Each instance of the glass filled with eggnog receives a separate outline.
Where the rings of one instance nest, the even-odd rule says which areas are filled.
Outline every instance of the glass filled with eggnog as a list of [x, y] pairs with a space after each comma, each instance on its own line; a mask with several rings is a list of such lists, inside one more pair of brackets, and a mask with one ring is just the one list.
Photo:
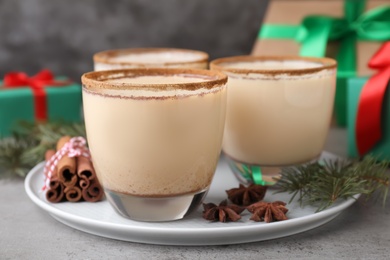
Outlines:
[[206, 195], [215, 172], [221, 149], [225, 119], [227, 92], [226, 88], [227, 76], [217, 71], [189, 69], [129, 69], [92, 72], [82, 75], [84, 112], [88, 143], [96, 173], [104, 189], [108, 201], [119, 214], [130, 219], [142, 221], [169, 221], [183, 218], [198, 207]]
[[332, 115], [334, 101], [336, 81], [336, 61], [328, 58], [276, 57], [238, 56], [213, 60], [210, 65], [211, 70], [225, 73], [229, 77], [228, 90], [227, 114], [222, 148], [231, 168], [239, 180], [244, 184], [253, 183], [264, 185], [273, 185], [278, 178], [283, 167], [294, 166], [316, 160], [322, 152], [327, 137]]
[[195, 50], [171, 48], [132, 48], [128, 49], [119, 49], [103, 51], [95, 54], [93, 57], [95, 71], [106, 70], [130, 68], [183, 68], [204, 69], [208, 69], [208, 63], [209, 55], [204, 52]]

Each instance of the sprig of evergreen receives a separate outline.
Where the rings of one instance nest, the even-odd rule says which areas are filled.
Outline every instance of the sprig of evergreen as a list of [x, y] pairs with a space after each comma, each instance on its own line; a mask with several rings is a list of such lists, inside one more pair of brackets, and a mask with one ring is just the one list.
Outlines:
[[8, 176], [16, 175], [24, 177], [29, 170], [34, 166], [30, 164], [29, 160], [25, 154], [25, 151], [37, 144], [32, 141], [29, 141], [23, 138], [16, 136], [4, 138], [0, 141], [0, 159], [1, 173]]
[[85, 136], [85, 129], [83, 123], [70, 123], [60, 122], [34, 123], [21, 122], [14, 132], [12, 136], [0, 139], [0, 173], [4, 173], [8, 175], [17, 175], [23, 177], [27, 174], [29, 170], [39, 162], [44, 160], [44, 154], [49, 149], [55, 149], [58, 139], [65, 135], [76, 136]]
[[281, 178], [275, 186], [279, 192], [287, 192], [292, 194], [290, 202], [296, 197], [302, 206], [307, 204], [317, 206], [317, 211], [324, 210], [340, 199], [349, 199], [358, 194], [363, 194], [368, 200], [377, 190], [382, 198], [384, 206], [390, 185], [389, 177], [390, 177], [388, 170], [389, 162], [385, 161], [380, 162], [371, 156], [366, 156], [362, 161], [330, 160], [323, 162], [316, 162], [296, 167], [283, 169]]

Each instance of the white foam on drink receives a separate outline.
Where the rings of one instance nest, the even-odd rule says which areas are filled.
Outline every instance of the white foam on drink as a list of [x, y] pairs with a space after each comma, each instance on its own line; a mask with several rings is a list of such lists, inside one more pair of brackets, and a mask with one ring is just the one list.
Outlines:
[[119, 78], [106, 80], [106, 82], [115, 83], [120, 83], [141, 84], [149, 85], [152, 84], [173, 84], [190, 83], [203, 82], [208, 81], [206, 80], [211, 78], [194, 77], [190, 77], [175, 75], [172, 76], [145, 76], [133, 77]]
[[110, 57], [110, 61], [112, 62], [147, 63], [153, 64], [154, 63], [171, 63], [199, 61], [203, 59], [203, 56], [195, 53], [183, 52], [146, 52], [148, 53], [126, 54], [121, 54], [117, 56]]
[[[332, 75], [336, 73], [336, 71], [334, 68], [328, 69], [323, 69], [319, 71], [305, 73], [303, 70], [302, 73], [294, 73], [300, 70], [320, 68], [325, 66], [321, 63], [314, 62], [297, 60], [268, 60], [266, 61], [252, 61], [228, 62], [219, 64], [219, 66], [229, 69], [245, 70], [252, 71], [249, 73], [245, 73], [245, 74], [227, 71], [224, 71], [224, 73], [233, 78], [240, 78], [242, 77], [248, 79], [273, 79], [271, 80], [282, 79], [293, 80], [307, 78], [323, 78], [321, 77]], [[280, 71], [280, 73], [267, 73], [267, 71]]]
[[[185, 89], [185, 86], [183, 84], [183, 88], [175, 88], [174, 85], [179, 84], [193, 83], [197, 83], [209, 81], [212, 77], [194, 77], [188, 76], [175, 75], [171, 76], [146, 76], [132, 77], [114, 78], [104, 81], [110, 83], [128, 84], [132, 84], [145, 85], [145, 88], [134, 89], [110, 88], [103, 88], [98, 90], [98, 92], [104, 95], [123, 97], [159, 97], [184, 96], [197, 95], [214, 92], [221, 90], [224, 86], [223, 85], [210, 89], [205, 88], [201, 88], [193, 90]], [[149, 85], [165, 85], [167, 84], [171, 84], [173, 88], [162, 89], [158, 89]]]
[[241, 62], [227, 63], [223, 63], [223, 67], [228, 68], [240, 69], [257, 70], [292, 70], [301, 69], [318, 68], [323, 66], [323, 64], [319, 63], [305, 61], [291, 60], [270, 60], [268, 61], [261, 61]]

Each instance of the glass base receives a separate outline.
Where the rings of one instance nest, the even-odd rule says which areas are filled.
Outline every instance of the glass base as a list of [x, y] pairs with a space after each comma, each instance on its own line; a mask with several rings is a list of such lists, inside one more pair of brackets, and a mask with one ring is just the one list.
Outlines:
[[226, 157], [229, 166], [240, 183], [247, 185], [254, 183], [254, 184], [266, 186], [270, 186], [274, 185], [281, 176], [281, 167], [261, 167], [257, 165], [253, 165], [237, 162], [228, 157]]
[[135, 196], [105, 189], [105, 193], [107, 198], [110, 203], [119, 214], [124, 217], [139, 221], [152, 221], [156, 222], [161, 221], [169, 221], [181, 219], [192, 212], [197, 209], [202, 202], [208, 191], [208, 189], [195, 193], [192, 193], [169, 197], [149, 197]]
[[[228, 156], [225, 156], [229, 166], [240, 183], [247, 185], [254, 183], [254, 184], [266, 186], [271, 186], [277, 183], [281, 176], [282, 169], [290, 167], [296, 167], [297, 165], [270, 166], [264, 166], [242, 163], [244, 162], [238, 162], [234, 160]], [[320, 156], [316, 156], [315, 158], [305, 163], [312, 163], [318, 161]]]

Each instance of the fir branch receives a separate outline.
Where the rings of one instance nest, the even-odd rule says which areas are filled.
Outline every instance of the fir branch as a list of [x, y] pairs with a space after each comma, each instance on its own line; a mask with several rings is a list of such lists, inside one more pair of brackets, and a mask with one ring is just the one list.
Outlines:
[[365, 194], [367, 200], [371, 198], [376, 193], [382, 198], [382, 202], [383, 206], [385, 205], [388, 191], [390, 186], [390, 176], [388, 171], [389, 165], [389, 161], [383, 161], [379, 162], [376, 158], [368, 156], [360, 163], [360, 167], [356, 166], [352, 168], [356, 175], [361, 176], [361, 179], [365, 181], [364, 187], [365, 187], [367, 191]]
[[56, 144], [59, 138], [65, 135], [76, 136], [85, 136], [85, 129], [83, 123], [68, 123], [56, 121], [57, 122], [37, 123], [20, 122], [17, 126], [12, 136], [10, 137], [0, 139], [0, 165], [2, 169], [1, 173], [5, 172], [9, 175], [18, 175], [24, 177], [32, 167], [41, 161], [43, 161], [45, 152], [49, 149], [56, 149]]
[[283, 169], [281, 178], [275, 186], [279, 192], [286, 192], [293, 194], [290, 202], [298, 195], [298, 199], [302, 206], [307, 204], [317, 206], [317, 211], [324, 210], [340, 199], [349, 199], [358, 194], [365, 195], [369, 200], [375, 192], [379, 190], [384, 205], [386, 199], [390, 184], [388, 169], [389, 163], [384, 161], [379, 163], [374, 157], [367, 156], [361, 161], [352, 162], [343, 160], [330, 160], [323, 163], [318, 162], [292, 168]]
[[304, 201], [305, 195], [310, 189], [308, 185], [315, 180], [317, 174], [322, 170], [322, 165], [316, 163], [312, 163], [314, 164], [303, 165], [295, 167], [284, 168], [282, 172], [282, 176], [278, 181], [276, 186], [279, 192], [287, 192], [293, 195], [292, 196], [289, 202], [290, 204], [294, 199], [298, 194], [298, 200], [302, 205]]
[[2, 169], [2, 173], [6, 175], [17, 175], [23, 178], [30, 169], [32, 165], [29, 163], [27, 158], [25, 155], [25, 151], [37, 144], [33, 141], [24, 139], [15, 136], [13, 137], [3, 138], [0, 142], [0, 164]]

